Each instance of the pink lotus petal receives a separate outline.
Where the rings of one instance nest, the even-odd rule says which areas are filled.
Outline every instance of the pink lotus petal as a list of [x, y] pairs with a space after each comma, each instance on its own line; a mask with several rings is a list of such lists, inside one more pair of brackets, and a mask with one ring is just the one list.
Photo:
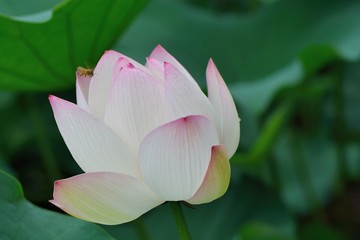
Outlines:
[[164, 63], [156, 59], [148, 57], [147, 60], [146, 65], [149, 70], [154, 73], [157, 77], [163, 81], [164, 81]]
[[104, 115], [105, 107], [110, 89], [110, 84], [112, 80], [113, 76], [112, 75], [114, 67], [118, 59], [125, 56], [115, 51], [110, 50], [105, 52], [97, 64], [94, 70], [93, 77], [90, 85], [89, 92], [89, 107], [91, 112], [102, 121]]
[[[121, 70], [129, 64], [130, 64], [130, 61], [126, 58], [122, 57], [118, 59], [114, 66], [113, 72], [112, 77], [113, 75], [113, 78], [111, 82], [111, 84], [113, 84], [113, 82], [117, 77], [118, 73], [119, 75], [120, 70]], [[109, 87], [111, 88], [112, 85]]]
[[196, 84], [196, 82], [190, 74], [183, 66], [182, 64], [181, 64], [169, 53], [160, 45], [158, 45], [152, 52], [149, 57], [150, 58], [152, 58], [164, 63], [165, 62], [171, 63], [174, 67], [178, 69], [188, 80]]
[[186, 201], [192, 204], [198, 204], [207, 203], [212, 201], [222, 196], [226, 192], [229, 185], [230, 179], [230, 164], [224, 147], [220, 145], [212, 147], [211, 160], [205, 177], [200, 187], [192, 198]]
[[108, 125], [124, 139], [126, 139], [130, 146], [136, 151], [138, 150], [140, 143], [147, 133], [169, 120], [165, 106], [165, 102], [163, 86], [159, 81], [152, 76], [130, 65], [121, 70], [114, 81], [106, 110], [105, 119], [105, 123]]
[[111, 50], [108, 51], [106, 51], [99, 61], [94, 71], [94, 75], [90, 85], [89, 94], [89, 106], [92, 113], [100, 119], [102, 120], [104, 116], [106, 103], [107, 103], [108, 97], [110, 90], [110, 86], [114, 76], [113, 77], [114, 68], [119, 59], [124, 58], [135, 66], [145, 71], [150, 71], [142, 65], [138, 63], [134, 60], [118, 52]]
[[126, 174], [137, 177], [140, 177], [140, 175], [135, 155], [123, 141], [108, 127], [86, 111], [74, 104], [51, 95], [49, 98], [57, 124], [62, 136], [72, 155], [81, 168], [86, 172], [105, 171], [117, 172]]
[[219, 131], [220, 143], [224, 145], [228, 151], [229, 157], [233, 156], [238, 146], [240, 138], [240, 120], [232, 97], [224, 81], [216, 67], [212, 59], [210, 59], [208, 65], [206, 73], [208, 90], [208, 96], [215, 110], [215, 114], [217, 117], [217, 122]]
[[113, 76], [112, 83], [117, 77], [117, 76], [121, 71], [124, 68], [131, 65], [132, 66], [144, 72], [149, 75], [153, 75], [153, 73], [151, 70], [144, 66], [131, 59], [127, 57], [120, 57], [116, 62], [114, 66], [113, 72]]
[[71, 215], [84, 220], [109, 225], [119, 224], [131, 221], [137, 218], [146, 212], [164, 202], [151, 191], [143, 181], [124, 174], [105, 172], [97, 172], [93, 173], [87, 173], [75, 176], [67, 179], [56, 181], [54, 185], [54, 199], [49, 201]]
[[145, 138], [140, 147], [139, 153], [140, 165], [141, 171], [146, 182], [153, 191], [164, 199], [170, 201], [175, 201], [189, 199], [197, 190], [201, 184], [205, 176], [210, 161], [211, 147], [218, 144], [218, 141], [215, 127], [210, 120], [203, 116], [189, 116], [168, 123], [150, 132]]
[[165, 94], [169, 110], [172, 115], [172, 119], [176, 119], [190, 115], [203, 115], [207, 117], [211, 120], [215, 119], [214, 118], [214, 110], [209, 100], [206, 96], [201, 90], [198, 85], [194, 85], [189, 81], [186, 78], [181, 72], [170, 63], [164, 63], [165, 71]]

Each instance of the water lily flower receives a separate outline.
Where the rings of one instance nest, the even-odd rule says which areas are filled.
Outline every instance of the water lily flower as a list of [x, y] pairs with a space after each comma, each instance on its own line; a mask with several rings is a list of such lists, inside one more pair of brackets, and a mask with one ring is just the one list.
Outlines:
[[229, 159], [236, 151], [240, 136], [239, 118], [234, 102], [226, 85], [211, 58], [206, 69], [208, 96], [203, 93], [198, 85], [186, 69], [159, 44], [147, 59], [145, 66], [116, 51], [106, 51], [91, 75], [78, 70], [76, 86], [77, 105], [54, 96], [49, 98], [59, 130], [74, 159], [85, 173], [55, 182], [52, 203], [71, 215], [84, 220], [108, 225], [119, 224], [134, 220], [146, 212], [166, 201], [185, 201], [191, 204], [200, 204], [209, 202], [222, 196], [227, 190], [230, 179], [230, 168]]

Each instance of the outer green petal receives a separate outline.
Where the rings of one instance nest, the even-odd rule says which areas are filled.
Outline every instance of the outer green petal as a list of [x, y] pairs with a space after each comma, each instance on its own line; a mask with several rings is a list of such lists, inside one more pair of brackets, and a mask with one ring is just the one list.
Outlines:
[[192, 204], [198, 204], [207, 203], [212, 201], [222, 196], [226, 192], [229, 185], [230, 179], [230, 164], [224, 146], [218, 145], [212, 148], [211, 160], [206, 174], [201, 186], [192, 198], [186, 201]]
[[67, 179], [56, 181], [54, 185], [54, 199], [49, 201], [71, 215], [84, 220], [109, 225], [119, 224], [131, 221], [137, 218], [146, 212], [164, 202], [151, 191], [143, 181], [127, 175], [117, 173], [103, 172], [95, 172], [78, 175]]

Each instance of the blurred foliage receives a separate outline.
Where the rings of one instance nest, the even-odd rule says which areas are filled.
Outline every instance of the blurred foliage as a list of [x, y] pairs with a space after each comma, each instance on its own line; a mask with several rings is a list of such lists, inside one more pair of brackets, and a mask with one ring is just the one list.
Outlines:
[[[12, 10], [13, 14], [26, 14], [19, 16], [0, 16], [1, 34], [0, 43], [2, 51], [0, 57], [0, 87], [4, 89], [25, 90], [40, 90], [59, 89], [73, 85], [74, 69], [80, 65], [86, 65], [93, 66], [106, 48], [112, 45], [147, 0], [136, 1], [132, 0], [125, 1], [109, 0], [93, 0], [89, 1], [81, 0], [72, 0], [63, 2], [52, 9], [39, 12], [33, 12], [39, 9], [38, 3], [27, 7], [9, 1], [0, 3], [0, 9], [4, 8], [6, 13]], [[26, 1], [14, 1], [18, 2], [28, 2]], [[23, 12], [19, 8], [27, 11]]]
[[228, 13], [229, 12], [236, 12], [245, 13], [250, 11], [254, 11], [259, 8], [263, 5], [267, 4], [271, 4], [278, 0], [186, 0], [189, 2], [193, 4], [201, 7], [210, 9], [221, 13], [224, 12]]
[[[74, 175], [80, 172], [59, 135], [47, 98], [48, 93], [34, 93], [35, 90], [51, 90], [53, 94], [74, 102], [74, 73], [77, 65], [93, 65], [105, 49], [113, 48], [141, 62], [159, 42], [180, 61], [204, 88], [206, 62], [212, 56], [235, 98], [242, 120], [241, 144], [232, 161], [232, 183], [226, 195], [217, 201], [191, 209], [184, 207], [187, 221], [194, 239], [286, 240], [329, 239], [359, 239], [360, 213], [360, 107], [360, 2], [355, 0], [176, 0], [151, 0], [143, 11], [139, 12], [146, 1], [98, 0], [67, 0], [53, 7], [59, 0], [45, 1], [4, 0], [0, 4], [0, 89], [0, 168], [18, 178], [23, 185], [25, 196], [32, 202], [42, 207], [57, 210], [47, 202], [51, 197], [53, 180]], [[104, 234], [94, 226], [35, 207], [23, 198], [19, 185], [13, 178], [0, 173], [0, 235], [13, 239], [8, 231], [24, 215], [15, 206], [30, 212], [40, 223], [50, 227], [48, 219], [53, 217], [59, 222], [52, 231], [41, 233], [50, 234], [66, 229], [73, 224], [83, 224], [78, 234], [87, 229], [95, 234]], [[145, 239], [147, 234], [153, 239], [172, 239], [177, 233], [169, 207], [165, 203], [134, 222], [117, 226], [100, 226], [117, 239]], [[24, 222], [25, 228], [16, 232], [24, 235], [32, 227], [38, 227], [37, 223]], [[12, 192], [16, 199], [10, 200], [6, 191]], [[10, 89], [23, 92], [5, 92]], [[134, 22], [124, 31], [134, 17]]]
[[42, 239], [101, 239], [108, 240], [115, 239], [94, 224], [89, 223], [67, 216], [62, 215], [57, 213], [42, 209], [25, 200], [23, 194], [22, 189], [18, 181], [4, 172], [0, 171], [0, 211], [1, 217], [0, 222], [1, 224], [0, 239], [9, 239], [16, 240], [27, 239], [31, 240]]
[[[278, 228], [279, 233], [290, 238], [294, 236], [295, 228], [294, 218], [288, 213], [276, 195], [268, 190], [262, 185], [244, 177], [241, 181], [234, 181], [228, 192], [225, 196], [214, 202], [207, 204], [194, 206], [195, 209], [184, 207], [186, 219], [193, 239], [215, 240], [222, 239], [231, 239], [236, 236], [241, 228], [249, 222], [261, 222]], [[152, 239], [165, 240], [177, 236], [176, 228], [169, 204], [164, 204], [142, 217], [143, 221], [143, 226], [148, 232]], [[136, 222], [131, 224], [126, 224], [119, 226], [108, 226], [104, 228], [110, 232], [119, 239], [137, 239], [135, 230], [137, 229]]]
[[254, 222], [256, 223], [250, 223], [243, 227], [242, 231], [240, 232], [239, 236], [241, 240], [288, 240], [295, 239], [290, 237], [289, 237], [280, 232], [275, 228], [270, 225]]

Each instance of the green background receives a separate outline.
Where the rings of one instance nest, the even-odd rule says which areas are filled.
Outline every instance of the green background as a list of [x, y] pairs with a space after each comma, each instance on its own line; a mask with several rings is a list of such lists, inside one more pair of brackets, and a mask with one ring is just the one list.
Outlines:
[[231, 160], [232, 172], [231, 186], [225, 196], [209, 204], [197, 206], [193, 209], [184, 207], [185, 214], [193, 239], [286, 240], [335, 239], [359, 239], [360, 213], [360, 106], [360, 1], [350, 0], [142, 0], [50, 0], [3, 0], [0, 4], [0, 239], [177, 239], [176, 227], [169, 204], [161, 205], [135, 221], [117, 226], [105, 226], [84, 222], [63, 214], [47, 201], [52, 198], [53, 181], [80, 173], [80, 169], [73, 160], [58, 132], [47, 97], [52, 94], [71, 101], [75, 100], [75, 71], [77, 66], [93, 67], [106, 49], [114, 49], [142, 63], [156, 45], [161, 44], [183, 64], [205, 90], [205, 70], [208, 59], [212, 57], [233, 94], [241, 119], [241, 142], [237, 152]]

